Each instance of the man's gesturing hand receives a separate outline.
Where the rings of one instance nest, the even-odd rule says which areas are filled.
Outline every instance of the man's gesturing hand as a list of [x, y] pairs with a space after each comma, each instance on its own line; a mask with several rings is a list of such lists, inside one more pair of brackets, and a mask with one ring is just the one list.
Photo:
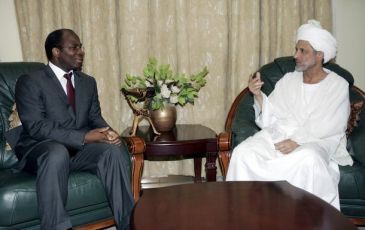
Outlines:
[[264, 83], [265, 82], [261, 81], [261, 76], [259, 72], [256, 72], [250, 79], [248, 83], [248, 87], [250, 91], [254, 96], [255, 100], [256, 99], [259, 104], [261, 109], [262, 109], [263, 99], [263, 95], [262, 97], [261, 90], [262, 86]]
[[251, 93], [255, 96], [261, 96], [261, 90], [262, 86], [264, 83], [265, 82], [261, 81], [261, 76], [259, 72], [256, 72], [256, 74], [252, 75], [248, 83], [248, 87]]

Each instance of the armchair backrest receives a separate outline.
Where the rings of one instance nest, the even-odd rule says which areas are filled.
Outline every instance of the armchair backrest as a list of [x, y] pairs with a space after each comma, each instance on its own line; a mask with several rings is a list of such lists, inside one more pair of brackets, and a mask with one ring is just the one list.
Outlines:
[[45, 66], [43, 63], [33, 62], [10, 62], [8, 63], [0, 63], [0, 127], [0, 170], [10, 168], [17, 162], [17, 158], [12, 150], [8, 150], [5, 148], [6, 142], [4, 135], [5, 131], [7, 131], [9, 127], [9, 123], [8, 119], [11, 113], [11, 110], [15, 100], [14, 98], [15, 94], [14, 89], [17, 78], [23, 74], [29, 73], [33, 71], [37, 70]]
[[[238, 95], [231, 107], [226, 120], [225, 130], [232, 131], [233, 136], [232, 139], [233, 148], [242, 141], [259, 130], [254, 121], [253, 98], [247, 87]], [[295, 70], [295, 59], [290, 55], [289, 57], [281, 57], [274, 60], [274, 61], [263, 66], [258, 70], [261, 74], [261, 78], [264, 83], [262, 90], [266, 95], [270, 94], [274, 88], [277, 81], [287, 73]], [[360, 116], [360, 121], [349, 137], [348, 142], [348, 149], [353, 158], [365, 166], [365, 112], [362, 112]], [[352, 74], [337, 64], [333, 63], [326, 63], [324, 67], [336, 73], [347, 80], [350, 86], [350, 101], [365, 100], [365, 93], [354, 85], [354, 80]], [[241, 129], [242, 125], [250, 128]]]

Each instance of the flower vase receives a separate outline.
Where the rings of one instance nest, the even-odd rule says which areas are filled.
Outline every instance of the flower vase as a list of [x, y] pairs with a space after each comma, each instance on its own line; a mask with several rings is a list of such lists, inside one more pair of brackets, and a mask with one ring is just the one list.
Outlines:
[[177, 117], [176, 108], [174, 105], [166, 104], [163, 109], [153, 110], [150, 111], [151, 117], [151, 119], [157, 131], [162, 132], [167, 132], [172, 130], [175, 126]]

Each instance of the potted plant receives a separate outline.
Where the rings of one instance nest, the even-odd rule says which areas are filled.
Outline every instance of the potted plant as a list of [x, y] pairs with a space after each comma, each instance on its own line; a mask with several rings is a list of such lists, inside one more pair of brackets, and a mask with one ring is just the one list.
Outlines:
[[[194, 100], [198, 97], [198, 93], [202, 87], [206, 85], [206, 77], [208, 73], [207, 67], [204, 67], [199, 73], [188, 76], [184, 74], [174, 73], [169, 64], [158, 64], [157, 58], [150, 58], [146, 66], [143, 70], [143, 76], [134, 76], [127, 73], [125, 79], [122, 89], [126, 90], [137, 89], [142, 91], [148, 89], [153, 91], [153, 95], [147, 104], [147, 108], [143, 109], [149, 109], [152, 120], [158, 131], [157, 126], [162, 125], [167, 118], [172, 117], [173, 127], [176, 121], [176, 110], [175, 106], [183, 106], [189, 103], [194, 104]], [[141, 100], [138, 96], [131, 94], [127, 98], [133, 103], [137, 103]], [[162, 115], [162, 120], [157, 120], [158, 116], [160, 119]], [[162, 131], [167, 131], [164, 127]], [[169, 117], [165, 116], [169, 113]], [[171, 127], [166, 129], [171, 129]]]

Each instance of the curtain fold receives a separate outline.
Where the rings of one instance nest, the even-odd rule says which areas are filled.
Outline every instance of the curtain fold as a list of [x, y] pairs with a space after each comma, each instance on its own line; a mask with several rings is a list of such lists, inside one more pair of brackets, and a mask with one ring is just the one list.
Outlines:
[[[331, 31], [332, 22], [331, 7], [331, 0], [102, 0], [27, 0], [15, 0], [16, 9], [24, 61], [37, 61], [46, 62], [44, 43], [46, 36], [52, 31], [59, 28], [71, 28], [80, 36], [85, 48], [85, 59], [83, 71], [96, 77], [103, 115], [111, 126], [120, 132], [132, 124], [133, 115], [119, 90], [126, 74], [140, 75], [150, 56], [156, 57], [160, 62], [170, 64], [172, 68], [179, 73], [192, 74], [207, 66], [209, 70], [206, 86], [202, 88], [194, 104], [178, 108], [178, 123], [199, 123], [207, 126], [218, 132], [223, 130], [226, 116], [233, 100], [246, 85], [251, 74], [261, 66], [280, 56], [293, 55], [295, 32], [301, 24], [312, 18], [319, 20], [323, 27]], [[172, 174], [192, 175], [192, 161], [146, 163], [144, 175], [149, 176]]]

